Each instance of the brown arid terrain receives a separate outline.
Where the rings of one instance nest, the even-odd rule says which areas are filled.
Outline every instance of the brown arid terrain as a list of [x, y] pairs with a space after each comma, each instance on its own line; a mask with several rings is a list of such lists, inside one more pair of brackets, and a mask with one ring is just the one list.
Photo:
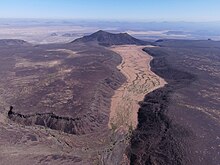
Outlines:
[[151, 44], [134, 38], [125, 33], [113, 34], [103, 31], [99, 31], [91, 35], [81, 38], [66, 44], [55, 44], [33, 45], [21, 40], [0, 40], [0, 47], [0, 147], [0, 165], [62, 165], [141, 165], [214, 165], [219, 164], [219, 127], [219, 54], [220, 42], [208, 41], [194, 41], [160, 40]]
[[[109, 109], [111, 98], [115, 90], [125, 81], [125, 77], [116, 68], [120, 63], [121, 59], [119, 55], [103, 47], [96, 45], [75, 44], [45, 45], [32, 46], [20, 44], [21, 42], [11, 40], [9, 45], [2, 45], [1, 50], [1, 89], [1, 136], [0, 140], [1, 154], [1, 164], [55, 164], [89, 164], [96, 164], [98, 160], [98, 155], [108, 149], [111, 139], [109, 139], [111, 131], [108, 128]], [[13, 111], [8, 112], [10, 105], [14, 107]]]

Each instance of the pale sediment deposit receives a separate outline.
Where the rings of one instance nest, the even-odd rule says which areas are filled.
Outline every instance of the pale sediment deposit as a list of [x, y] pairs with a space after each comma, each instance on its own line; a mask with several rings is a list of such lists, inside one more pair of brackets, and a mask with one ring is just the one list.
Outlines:
[[137, 103], [144, 99], [145, 95], [154, 90], [164, 86], [166, 84], [165, 80], [161, 78], [151, 71], [150, 63], [152, 59], [152, 57], [141, 49], [147, 46], [125, 45], [123, 46], [117, 46], [111, 47], [111, 50], [119, 54], [122, 58], [122, 63], [117, 68], [126, 76], [127, 80], [120, 88], [116, 90], [114, 95], [112, 98], [110, 115], [109, 126], [112, 129], [122, 128], [127, 130], [128, 128], [134, 129], [136, 128], [138, 121], [137, 113], [139, 108], [139, 104]]

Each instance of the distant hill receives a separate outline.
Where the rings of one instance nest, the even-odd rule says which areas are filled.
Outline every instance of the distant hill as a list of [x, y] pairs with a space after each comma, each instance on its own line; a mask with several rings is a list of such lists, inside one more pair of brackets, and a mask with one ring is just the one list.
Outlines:
[[49, 35], [53, 37], [55, 36], [59, 36], [58, 35], [57, 33], [53, 33]]
[[66, 37], [73, 37], [75, 35], [70, 33], [66, 33], [61, 36]]
[[97, 43], [100, 45], [106, 46], [117, 45], [134, 44], [139, 45], [143, 45], [150, 44], [150, 42], [140, 40], [133, 37], [126, 33], [121, 33], [115, 34], [100, 30], [90, 35], [82, 37], [82, 38], [77, 39], [70, 43], [78, 43], [83, 42], [81, 43], [86, 43], [90, 42]]
[[31, 45], [31, 44], [23, 40], [15, 39], [0, 39], [0, 46], [27, 46]]
[[168, 47], [183, 48], [185, 47], [190, 48], [188, 47], [195, 48], [220, 48], [220, 41], [212, 41], [211, 39], [203, 40], [189, 40], [173, 39], [160, 39], [156, 41], [153, 44], [153, 45], [163, 47]]

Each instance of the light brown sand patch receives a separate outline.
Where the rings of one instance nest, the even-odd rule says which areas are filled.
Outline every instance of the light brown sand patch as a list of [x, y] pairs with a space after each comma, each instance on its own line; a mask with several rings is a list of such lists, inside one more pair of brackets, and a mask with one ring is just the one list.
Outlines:
[[61, 61], [59, 60], [48, 61], [42, 62], [35, 62], [29, 61], [26, 59], [20, 58], [18, 59], [17, 59], [15, 67], [18, 68], [32, 67], [33, 68], [46, 67], [50, 67], [48, 68], [56, 66], [61, 64]]
[[67, 53], [68, 54], [68, 58], [73, 58], [79, 56], [77, 53], [78, 53], [78, 52], [67, 49], [51, 49], [53, 50], [48, 50], [48, 52], [60, 52]]

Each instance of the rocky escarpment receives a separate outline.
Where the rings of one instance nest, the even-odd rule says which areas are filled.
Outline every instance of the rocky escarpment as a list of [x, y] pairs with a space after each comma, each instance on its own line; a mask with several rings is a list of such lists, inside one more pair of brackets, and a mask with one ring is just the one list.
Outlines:
[[91, 111], [86, 114], [80, 115], [77, 117], [67, 117], [59, 116], [53, 113], [38, 113], [27, 115], [15, 112], [11, 109], [8, 113], [8, 117], [13, 121], [20, 124], [28, 126], [37, 125], [56, 130], [59, 130], [63, 132], [71, 134], [80, 135], [93, 132], [97, 130], [106, 126], [107, 126], [106, 121], [108, 121], [108, 116], [106, 111], [106, 114], [97, 110], [97, 109], [103, 106], [103, 105], [108, 106], [112, 94], [113, 96], [113, 91], [118, 88], [123, 80], [123, 76], [121, 77], [117, 77], [116, 73], [113, 73], [111, 77], [105, 79], [101, 82], [99, 84], [99, 90], [97, 90], [91, 104]]
[[194, 76], [186, 72], [174, 69], [167, 62], [165, 56], [167, 55], [162, 52], [154, 52], [158, 50], [151, 51], [153, 49], [143, 49], [148, 53], [154, 57], [151, 63], [152, 70], [158, 75], [164, 78], [168, 83], [168, 84], [163, 87], [152, 92], [145, 96], [144, 100], [140, 104], [140, 108], [138, 114], [138, 125], [131, 138], [131, 144], [128, 150], [128, 155], [130, 159], [131, 164], [140, 165], [146, 164], [149, 165], [154, 165], [189, 164], [189, 161], [187, 157], [187, 149], [185, 140], [189, 137], [190, 132], [181, 126], [176, 124], [170, 120], [167, 114], [173, 93], [178, 89], [185, 87], [192, 82], [195, 78]]
[[[55, 112], [53, 113], [44, 113], [43, 108], [39, 110], [39, 114], [35, 109], [35, 111], [31, 110], [25, 112], [19, 107], [13, 111], [9, 111], [8, 116], [11, 120], [17, 123], [24, 125], [30, 126], [39, 125], [48, 128], [61, 131], [66, 133], [80, 135], [99, 131], [103, 129], [107, 128], [109, 114], [109, 110], [112, 94], [113, 96], [115, 90], [125, 81], [125, 78], [119, 71], [116, 67], [121, 60], [120, 56], [119, 56], [112, 52], [108, 52], [109, 54], [103, 62], [106, 68], [109, 68], [108, 73], [104, 75], [102, 79], [98, 81], [95, 87], [91, 91], [91, 87], [87, 87], [87, 92], [91, 94], [91, 97], [87, 100], [83, 100], [88, 102], [88, 106], [81, 106], [82, 110], [78, 113], [72, 114], [66, 114], [56, 113], [53, 109], [48, 112]], [[83, 91], [80, 91], [77, 87], [72, 90], [74, 93], [79, 92], [79, 96]], [[61, 111], [66, 112], [65, 109], [58, 109]], [[95, 76], [94, 72], [92, 76]], [[73, 107], [73, 111], [75, 110]]]
[[[96, 119], [93, 115], [88, 114], [81, 117], [74, 118], [68, 117], [64, 117], [58, 116], [53, 113], [46, 113], [42, 114], [38, 113], [30, 115], [24, 115], [19, 113], [13, 112], [11, 109], [8, 114], [9, 119], [20, 124], [27, 125], [25, 126], [37, 125], [56, 130], [58, 130], [62, 131], [66, 133], [80, 135], [80, 134], [84, 134], [87, 132], [91, 132], [97, 127], [99, 127], [99, 124], [103, 121], [101, 120], [103, 119], [98, 116]], [[90, 127], [87, 126], [90, 125]]]

